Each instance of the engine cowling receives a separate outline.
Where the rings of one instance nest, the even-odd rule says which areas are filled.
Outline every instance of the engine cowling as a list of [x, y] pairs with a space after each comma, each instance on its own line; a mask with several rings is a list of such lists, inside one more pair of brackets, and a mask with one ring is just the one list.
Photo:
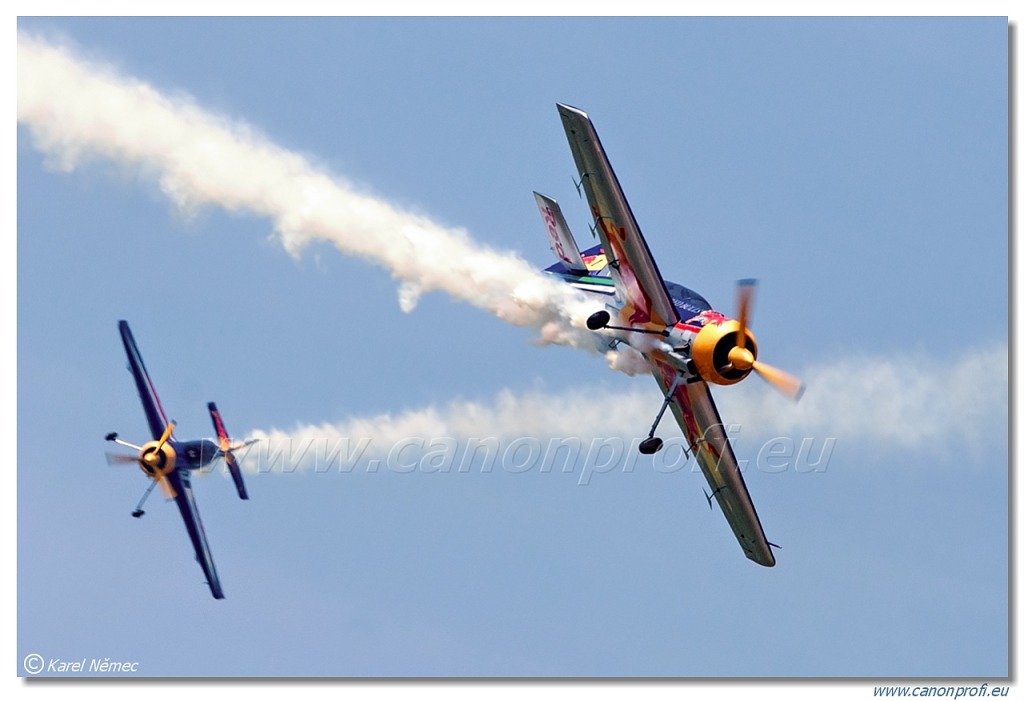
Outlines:
[[151, 441], [143, 445], [139, 458], [140, 468], [150, 477], [157, 479], [175, 470], [176, 452], [169, 442]]
[[[698, 332], [692, 344], [691, 354], [698, 373], [706, 381], [721, 385], [735, 384], [745, 378], [752, 370], [753, 361], [757, 356], [757, 347], [755, 338], [749, 329], [743, 329], [739, 321], [734, 319], [727, 319], [717, 323], [708, 323]], [[744, 333], [744, 342], [742, 348], [738, 345], [739, 333]], [[741, 355], [742, 361], [738, 361], [738, 351], [747, 351]]]

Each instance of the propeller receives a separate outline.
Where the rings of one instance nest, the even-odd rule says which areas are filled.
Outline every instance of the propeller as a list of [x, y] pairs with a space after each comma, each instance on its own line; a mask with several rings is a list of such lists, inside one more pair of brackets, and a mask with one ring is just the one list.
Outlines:
[[[168, 456], [163, 454], [163, 449], [176, 426], [176, 422], [170, 421], [159, 439], [153, 447], [145, 446], [140, 447], [118, 440], [116, 434], [108, 434], [107, 439], [129, 447], [139, 448], [139, 456], [130, 456], [107, 452], [106, 457], [109, 465], [132, 464], [140, 465], [150, 478], [157, 482], [166, 498], [175, 498], [176, 493], [166, 476], [174, 467], [174, 457], [173, 452]], [[161, 458], [164, 464], [161, 466]]]
[[[138, 465], [144, 463], [145, 461], [137, 457], [109, 452], [106, 452], [106, 458], [109, 465], [118, 465], [127, 464]], [[176, 493], [164, 474], [160, 473], [158, 477], [150, 476], [150, 478], [160, 485], [162, 491], [166, 498], [171, 499], [175, 497]]]
[[154, 452], [159, 452], [162, 447], [166, 443], [176, 426], [175, 421], [170, 421], [168, 424], [157, 445]]
[[805, 388], [800, 380], [775, 367], [757, 360], [753, 352], [746, 347], [746, 339], [757, 280], [752, 279], [739, 280], [737, 290], [739, 330], [736, 345], [728, 351], [728, 361], [733, 368], [741, 371], [752, 370], [779, 391], [795, 400], [799, 400]]
[[166, 498], [170, 499], [175, 497], [176, 493], [165, 475], [173, 469], [173, 456], [170, 460], [168, 465], [160, 467], [158, 461], [162, 454], [162, 449], [168, 440], [176, 425], [174, 421], [170, 421], [164, 431], [155, 448], [144, 455], [143, 459], [152, 469], [154, 478], [158, 481], [160, 487]]
[[165, 475], [161, 474], [157, 480], [162, 492], [167, 499], [172, 499], [176, 497], [176, 493]]
[[139, 461], [138, 457], [111, 452], [107, 451], [106, 454], [108, 465], [114, 465], [127, 464], [138, 465]]

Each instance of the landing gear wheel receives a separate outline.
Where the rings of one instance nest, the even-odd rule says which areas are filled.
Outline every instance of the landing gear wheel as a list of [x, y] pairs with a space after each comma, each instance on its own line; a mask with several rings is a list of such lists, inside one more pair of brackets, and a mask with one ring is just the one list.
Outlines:
[[610, 322], [611, 317], [607, 311], [602, 310], [591, 314], [586, 323], [588, 329], [594, 331], [605, 328]]
[[663, 446], [663, 440], [658, 437], [648, 437], [639, 444], [639, 452], [646, 455], [650, 455], [659, 451]]

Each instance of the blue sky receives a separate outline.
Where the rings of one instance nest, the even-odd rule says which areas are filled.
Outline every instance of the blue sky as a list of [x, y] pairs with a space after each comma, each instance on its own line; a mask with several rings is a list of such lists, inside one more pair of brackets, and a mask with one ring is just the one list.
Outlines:
[[[281, 470], [248, 475], [251, 502], [240, 502], [220, 472], [195, 482], [198, 501], [227, 599], [210, 599], [174, 506], [153, 502], [140, 522], [128, 515], [147, 484], [138, 472], [107, 467], [105, 432], [143, 440], [145, 425], [115, 329], [128, 318], [160, 396], [183, 438], [211, 435], [205, 402], [215, 399], [232, 434], [365, 431], [386, 458], [381, 426], [430, 441], [425, 425], [464, 441], [470, 434], [535, 437], [543, 445], [558, 432], [629, 441], [644, 434], [660, 403], [653, 381], [610, 371], [594, 353], [536, 342], [538, 329], [513, 325], [441, 291], [427, 292], [407, 314], [391, 271], [319, 239], [290, 256], [273, 218], [248, 206], [178, 208], [162, 189], [160, 169], [100, 156], [55, 168], [66, 152], [41, 144], [18, 117], [18, 674], [24, 656], [138, 660], [146, 676], [368, 676], [995, 677], [1008, 672], [1007, 225], [1007, 32], [1005, 19], [249, 19], [103, 19], [20, 19], [18, 30], [73, 49], [76, 57], [251, 129], [333, 180], [541, 268], [552, 261], [531, 191], [558, 197], [581, 244], [590, 238], [555, 102], [574, 104], [590, 113], [662, 272], [732, 313], [735, 279], [761, 279], [754, 321], [762, 358], [804, 377], [811, 388], [800, 407], [787, 407], [759, 380], [713, 390], [725, 421], [743, 426], [737, 449], [768, 538], [782, 546], [773, 571], [745, 560], [720, 514], [707, 510], [701, 474], [641, 460], [600, 473], [508, 469], [433, 472], [425, 469]], [[767, 469], [756, 457], [774, 439], [834, 446], [825, 465]]]

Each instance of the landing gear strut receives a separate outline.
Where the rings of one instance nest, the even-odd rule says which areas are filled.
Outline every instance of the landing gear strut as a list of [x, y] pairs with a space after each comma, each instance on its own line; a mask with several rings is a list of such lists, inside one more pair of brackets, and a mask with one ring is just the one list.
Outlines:
[[142, 508], [144, 503], [157, 484], [157, 480], [153, 479], [138, 504], [136, 508], [132, 513], [133, 518], [141, 518], [145, 513]]
[[675, 391], [683, 380], [684, 374], [680, 371], [676, 375], [670, 387], [666, 393], [663, 403], [651, 427], [647, 438], [640, 442], [638, 447], [640, 453], [647, 455], [653, 454], [659, 451], [663, 446], [663, 439], [654, 436], [655, 431], [663, 416], [666, 409], [672, 400]]

